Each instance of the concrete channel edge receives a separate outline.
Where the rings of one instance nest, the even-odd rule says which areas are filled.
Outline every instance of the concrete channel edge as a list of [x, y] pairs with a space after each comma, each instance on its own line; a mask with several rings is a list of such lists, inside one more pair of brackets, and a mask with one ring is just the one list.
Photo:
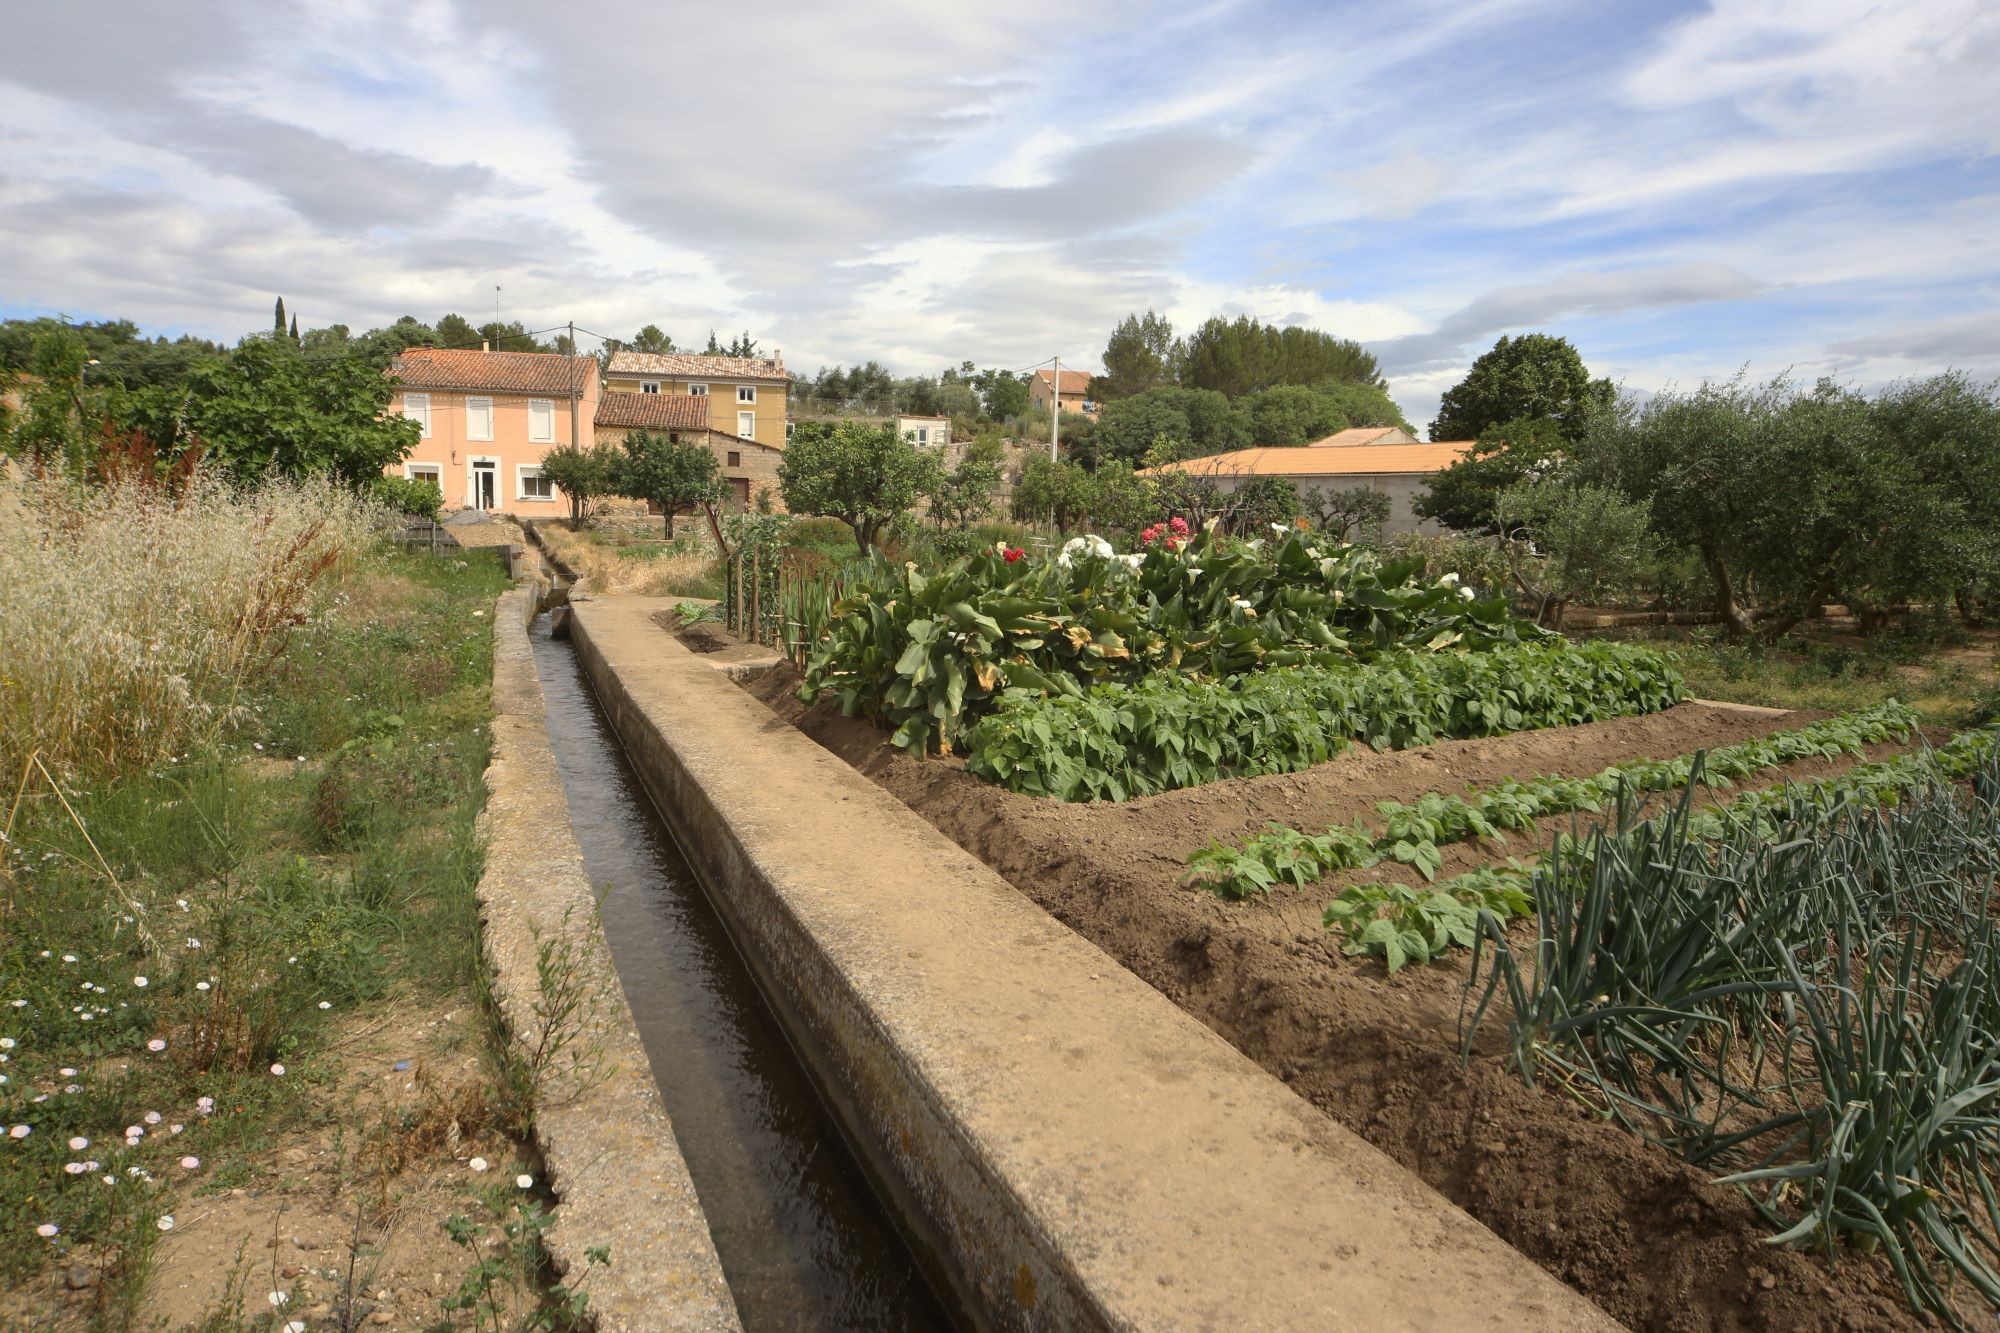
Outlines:
[[1333, 1122], [855, 771], [780, 719], [654, 623], [669, 601], [624, 596], [572, 601], [571, 637], [604, 711], [804, 1062], [937, 1283], [979, 1328], [1610, 1329], [1617, 1324], [1363, 1140]]
[[[527, 631], [537, 609], [534, 589], [525, 586], [500, 595], [495, 615], [493, 751], [485, 777], [489, 797], [480, 822], [488, 851], [477, 892], [483, 909], [483, 945], [498, 1002], [512, 1041], [537, 1030], [542, 993], [536, 962], [541, 941], [568, 938], [568, 964], [582, 969], [596, 995], [584, 1038], [601, 1064], [580, 1089], [556, 1083], [535, 1110], [535, 1129], [550, 1183], [560, 1199], [544, 1242], [568, 1282], [588, 1274], [588, 1308], [596, 1327], [609, 1333], [649, 1330], [734, 1331], [741, 1327], [706, 1221], [609, 955], [546, 729], [545, 707]], [[610, 1264], [591, 1269], [586, 1251], [608, 1245]]]

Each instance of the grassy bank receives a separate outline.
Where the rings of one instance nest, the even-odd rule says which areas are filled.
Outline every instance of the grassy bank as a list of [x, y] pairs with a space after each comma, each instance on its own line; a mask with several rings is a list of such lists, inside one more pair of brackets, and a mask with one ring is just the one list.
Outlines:
[[[294, 1135], [327, 1127], [347, 1034], [391, 1004], [466, 1003], [477, 999], [479, 843], [475, 831], [489, 744], [492, 604], [505, 575], [486, 552], [441, 558], [373, 550], [347, 558], [273, 658], [244, 680], [230, 725], [134, 771], [55, 784], [34, 761], [7, 775], [7, 839], [0, 882], [0, 1283], [15, 1310], [52, 1310], [79, 1326], [121, 1327], [152, 1312], [145, 1293], [156, 1253], [206, 1200], [269, 1174], [263, 1156]], [[340, 1125], [345, 1152], [361, 1159], [414, 1128], [388, 1117]], [[452, 1138], [473, 1139], [519, 1117], [472, 1097], [454, 1116]]]

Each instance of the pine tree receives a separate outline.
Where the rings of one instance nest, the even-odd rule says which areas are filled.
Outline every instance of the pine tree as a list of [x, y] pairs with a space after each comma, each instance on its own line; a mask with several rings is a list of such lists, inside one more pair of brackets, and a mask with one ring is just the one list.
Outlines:
[[719, 355], [724, 354], [724, 350], [716, 338], [715, 330], [711, 328], [704, 354], [711, 355]]
[[274, 320], [274, 335], [279, 336], [285, 336], [287, 324], [285, 307], [281, 295], [276, 301]]

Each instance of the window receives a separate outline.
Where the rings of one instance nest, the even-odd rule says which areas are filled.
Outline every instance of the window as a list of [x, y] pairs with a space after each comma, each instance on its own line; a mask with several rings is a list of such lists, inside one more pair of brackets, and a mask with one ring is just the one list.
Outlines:
[[650, 394], [658, 394], [661, 390], [660, 382], [656, 380], [649, 380], [640, 382], [640, 392]]
[[746, 411], [737, 413], [737, 427], [736, 434], [744, 438], [754, 438], [755, 424], [755, 413]]
[[543, 474], [540, 466], [519, 466], [517, 470], [517, 498], [524, 500], [546, 501], [553, 500], [553, 485]]
[[747, 403], [754, 404], [756, 400], [756, 388], [752, 385], [738, 385], [736, 392], [736, 401], [741, 404]]
[[737, 468], [741, 467], [741, 455], [740, 451], [733, 451], [726, 451], [726, 466], [732, 468]]
[[705, 383], [690, 383], [688, 387], [688, 393], [692, 396], [708, 396], [709, 390], [709, 385]]
[[420, 427], [420, 438], [429, 438], [431, 434], [431, 399], [429, 393], [411, 393], [404, 395], [402, 415], [419, 423]]
[[489, 441], [493, 439], [493, 400], [489, 397], [468, 397], [466, 401], [466, 436], [467, 440]]
[[794, 423], [788, 420], [785, 424], [785, 441], [787, 445], [793, 443], [794, 429]]
[[427, 481], [439, 487], [441, 493], [441, 465], [434, 463], [406, 463], [404, 467], [405, 478], [414, 481]]
[[916, 439], [916, 444], [921, 447], [930, 444], [929, 436], [930, 432], [928, 427], [917, 428], [915, 433]]
[[529, 400], [529, 413], [528, 439], [532, 442], [553, 442], [555, 436], [554, 427], [555, 421], [554, 404], [552, 400]]

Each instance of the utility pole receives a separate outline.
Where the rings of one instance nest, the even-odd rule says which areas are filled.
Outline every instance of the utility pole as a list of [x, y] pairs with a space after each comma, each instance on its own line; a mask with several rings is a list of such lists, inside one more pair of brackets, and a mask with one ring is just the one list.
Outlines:
[[1060, 399], [1060, 357], [1053, 358], [1052, 386], [1051, 461], [1059, 461], [1058, 444], [1059, 437]]

